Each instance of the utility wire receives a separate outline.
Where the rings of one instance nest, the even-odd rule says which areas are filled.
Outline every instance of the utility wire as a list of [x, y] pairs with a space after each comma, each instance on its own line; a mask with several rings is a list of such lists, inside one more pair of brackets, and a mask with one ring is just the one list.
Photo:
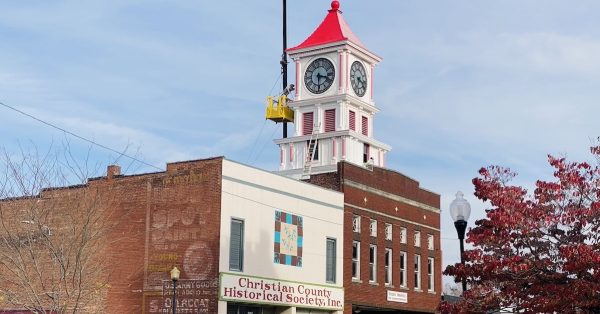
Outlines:
[[163, 169], [139, 159], [116, 150], [76, 134], [72, 132], [60, 127], [45, 121], [11, 106], [4, 103], [0, 101], [0, 105], [17, 112], [30, 118], [46, 125], [53, 128], [61, 131], [74, 137], [87, 142], [91, 144], [120, 155], [145, 165], [162, 171]]
[[[258, 143], [259, 139], [261, 136], [263, 131], [266, 124], [267, 119], [265, 119], [260, 131], [255, 139], [255, 140], [249, 155], [247, 159], [248, 164], [249, 163], [255, 150]], [[268, 94], [266, 95], [272, 95], [272, 93], [283, 74], [284, 73], [280, 73]]]
[[[270, 204], [264, 203], [251, 198], [234, 193], [226, 191], [221, 192], [225, 194], [226, 194], [258, 204], [274, 209], [278, 210], [282, 210], [281, 207], [276, 207]], [[335, 222], [327, 220], [323, 218], [319, 218], [314, 216], [308, 215], [306, 213], [302, 213], [296, 212], [292, 210], [285, 210], [291, 214], [297, 215], [301, 215], [304, 217], [312, 218], [312, 219], [320, 221], [329, 223], [333, 225], [343, 226], [343, 223]]]
[[270, 95], [271, 95], [271, 94], [275, 88], [277, 84], [281, 78], [283, 74], [281, 73], [276, 80], [271, 89], [269, 93], [267, 94]]
[[258, 134], [255, 139], [254, 143], [246, 161], [249, 163], [252, 156], [254, 152], [260, 137], [261, 137], [262, 134], [265, 126], [267, 122], [267, 119], [264, 119], [264, 121], [259, 133]]
[[[258, 153], [254, 161], [255, 162], [261, 157], [262, 153], [264, 150], [268, 142], [269, 144], [270, 140], [266, 140], [268, 141], [265, 141], [261, 149]], [[281, 124], [278, 123], [273, 131], [273, 132], [270, 137], [271, 140], [279, 129], [279, 125]]]

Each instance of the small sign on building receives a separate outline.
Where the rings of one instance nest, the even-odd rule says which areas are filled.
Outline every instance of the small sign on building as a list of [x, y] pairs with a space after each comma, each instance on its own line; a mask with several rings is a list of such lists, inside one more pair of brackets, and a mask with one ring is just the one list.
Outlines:
[[[176, 291], [176, 300], [177, 312], [196, 314], [209, 314], [217, 312], [218, 292], [218, 279], [208, 280], [192, 280], [182, 279], [177, 282]], [[163, 285], [162, 294], [159, 290], [154, 293], [146, 293], [144, 301], [145, 313], [161, 313], [166, 314], [172, 312], [173, 302], [173, 281], [164, 280]]]
[[408, 294], [404, 292], [394, 291], [387, 290], [387, 301], [393, 302], [404, 303], [408, 303]]

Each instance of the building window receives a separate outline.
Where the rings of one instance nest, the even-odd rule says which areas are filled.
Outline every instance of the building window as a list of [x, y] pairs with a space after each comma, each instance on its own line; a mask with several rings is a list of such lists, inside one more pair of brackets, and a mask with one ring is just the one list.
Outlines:
[[407, 243], [407, 229], [405, 227], [401, 227], [400, 230], [400, 243], [405, 244]]
[[[319, 145], [318, 140], [307, 140], [307, 151], [310, 157], [310, 160], [319, 160]], [[312, 150], [314, 151], [311, 151], [311, 142], [312, 144]]]
[[230, 238], [229, 265], [229, 269], [232, 271], [243, 271], [244, 231], [244, 221], [237, 219], [231, 219]]
[[363, 162], [366, 163], [369, 161], [370, 155], [370, 145], [365, 143], [363, 146]]
[[428, 258], [428, 291], [430, 292], [434, 292], [434, 258]]
[[430, 234], [428, 234], [428, 250], [434, 250], [434, 235]]
[[352, 222], [352, 226], [353, 232], [358, 233], [360, 233], [361, 216], [355, 215], [354, 214]]
[[327, 238], [326, 247], [326, 281], [329, 283], [336, 283], [336, 239], [331, 238]]
[[400, 261], [400, 286], [402, 287], [406, 287], [407, 285], [407, 271], [406, 267], [407, 263], [407, 253], [405, 252], [400, 252], [399, 263]]
[[369, 279], [370, 282], [376, 282], [376, 254], [377, 249], [376, 245], [370, 245], [369, 252], [369, 266], [370, 270]]
[[387, 285], [391, 285], [392, 283], [392, 249], [386, 247], [385, 252], [385, 284]]
[[377, 237], [377, 221], [373, 219], [371, 219], [370, 222], [370, 236], [373, 237]]
[[356, 241], [353, 241], [352, 252], [352, 278], [356, 280], [360, 280], [360, 242]]
[[415, 231], [414, 236], [414, 246], [416, 247], [420, 247], [421, 245], [421, 235], [420, 231]]
[[325, 132], [334, 132], [335, 130], [335, 109], [327, 109], [329, 110], [325, 110]]
[[302, 128], [303, 126], [302, 133], [304, 135], [311, 135], [313, 132], [314, 115], [313, 112], [307, 112], [302, 114]]
[[349, 111], [349, 129], [353, 131], [356, 131], [356, 116], [354, 111]]
[[369, 125], [368, 124], [368, 118], [364, 116], [362, 116], [362, 134], [366, 136], [368, 136], [369, 135], [368, 130]]
[[415, 255], [414, 258], [414, 286], [415, 290], [419, 290], [421, 289], [420, 274], [420, 270], [421, 270], [420, 266], [421, 256], [419, 255]]
[[392, 225], [386, 223], [385, 230], [385, 238], [386, 240], [391, 241], [392, 239]]

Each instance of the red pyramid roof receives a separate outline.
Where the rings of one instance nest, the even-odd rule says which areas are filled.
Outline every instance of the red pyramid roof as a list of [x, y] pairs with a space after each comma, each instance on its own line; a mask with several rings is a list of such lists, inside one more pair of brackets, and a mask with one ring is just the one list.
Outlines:
[[359, 46], [364, 48], [363, 44], [353, 32], [343, 18], [342, 13], [339, 9], [339, 1], [334, 0], [331, 4], [331, 9], [327, 11], [329, 12], [323, 21], [315, 31], [303, 42], [299, 45], [288, 49], [287, 51], [292, 51], [325, 44], [343, 41], [349, 41]]

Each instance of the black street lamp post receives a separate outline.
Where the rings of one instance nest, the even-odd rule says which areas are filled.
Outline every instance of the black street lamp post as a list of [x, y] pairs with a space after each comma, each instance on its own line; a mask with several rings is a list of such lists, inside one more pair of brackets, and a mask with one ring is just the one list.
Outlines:
[[[465, 262], [464, 255], [464, 240], [467, 223], [470, 215], [471, 209], [470, 204], [463, 198], [464, 194], [459, 191], [456, 195], [456, 199], [451, 202], [450, 207], [450, 214], [454, 222], [455, 227], [457, 231], [458, 237], [460, 241], [460, 253], [461, 263], [464, 267]], [[467, 289], [466, 279], [464, 276], [462, 279], [462, 286], [463, 294]]]
[[175, 266], [174, 266], [170, 273], [171, 280], [173, 281], [173, 288], [172, 307], [172, 313], [175, 314], [176, 314], [176, 286], [177, 282], [179, 279], [180, 273], [179, 269]]

